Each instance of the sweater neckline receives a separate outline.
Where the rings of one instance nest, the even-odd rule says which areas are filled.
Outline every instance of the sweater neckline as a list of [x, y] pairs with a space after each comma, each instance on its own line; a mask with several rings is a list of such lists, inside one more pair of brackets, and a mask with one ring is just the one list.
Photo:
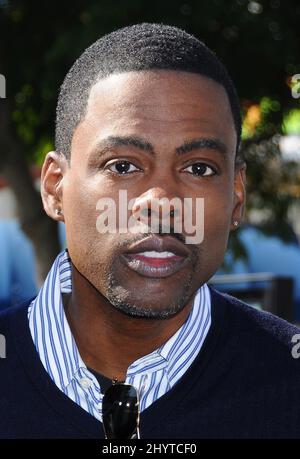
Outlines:
[[[44, 368], [32, 340], [27, 318], [27, 311], [30, 303], [18, 309], [15, 313], [10, 315], [10, 331], [16, 350], [29, 379], [52, 409], [58, 413], [75, 429], [81, 432], [83, 438], [104, 438], [102, 423], [95, 418], [74, 402], [57, 387]], [[186, 372], [174, 387], [147, 408], [141, 414], [141, 435], [151, 433], [151, 425], [157, 414], [160, 421], [168, 417], [174, 412], [175, 417], [177, 406], [193, 388], [195, 380], [201, 377], [213, 355], [220, 337], [225, 331], [228, 318], [226, 312], [227, 301], [225, 297], [209, 286], [211, 295], [212, 317], [212, 324], [201, 349], [194, 361]]]

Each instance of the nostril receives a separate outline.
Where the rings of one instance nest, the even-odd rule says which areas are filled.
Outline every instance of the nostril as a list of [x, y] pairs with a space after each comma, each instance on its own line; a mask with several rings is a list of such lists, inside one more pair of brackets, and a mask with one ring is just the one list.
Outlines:
[[[145, 208], [141, 210], [141, 216], [145, 217], [149, 217], [152, 216], [152, 210], [150, 206], [149, 208]], [[171, 218], [179, 215], [179, 210], [177, 209], [172, 209], [169, 214]]]
[[173, 217], [178, 217], [180, 215], [180, 211], [177, 207], [176, 209], [172, 209], [170, 212], [170, 216]]
[[150, 217], [151, 215], [151, 208], [145, 208], [141, 210], [141, 216], [146, 217]]

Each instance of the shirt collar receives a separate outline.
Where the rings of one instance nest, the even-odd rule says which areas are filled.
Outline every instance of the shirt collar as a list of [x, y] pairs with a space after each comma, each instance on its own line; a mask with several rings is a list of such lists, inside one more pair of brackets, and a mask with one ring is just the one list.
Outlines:
[[[74, 338], [71, 332], [63, 307], [62, 295], [72, 291], [71, 270], [71, 261], [67, 250], [65, 250], [56, 259], [37, 297], [30, 306], [28, 316], [32, 337], [45, 369], [52, 378], [57, 386], [63, 389], [68, 387], [80, 371], [87, 372], [87, 368], [80, 355]], [[176, 361], [185, 353], [185, 361], [188, 360], [189, 347], [187, 338], [193, 333], [196, 340], [200, 339], [201, 331], [210, 319], [210, 297], [208, 288], [205, 283], [196, 293], [193, 306], [187, 319], [178, 331], [162, 346], [151, 353], [138, 359], [129, 366], [126, 376], [133, 376], [140, 373], [149, 373], [163, 369], [168, 372], [172, 370]], [[204, 318], [204, 302], [206, 302], [206, 314]]]

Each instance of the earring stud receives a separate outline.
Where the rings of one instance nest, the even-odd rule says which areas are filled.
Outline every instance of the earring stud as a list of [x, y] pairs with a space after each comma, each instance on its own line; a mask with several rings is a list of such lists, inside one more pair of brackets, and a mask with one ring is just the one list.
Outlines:
[[56, 209], [56, 215], [59, 216], [63, 215], [62, 211], [60, 209]]
[[233, 225], [234, 227], [238, 227], [239, 225], [239, 221], [235, 220], [234, 222], [233, 220]]

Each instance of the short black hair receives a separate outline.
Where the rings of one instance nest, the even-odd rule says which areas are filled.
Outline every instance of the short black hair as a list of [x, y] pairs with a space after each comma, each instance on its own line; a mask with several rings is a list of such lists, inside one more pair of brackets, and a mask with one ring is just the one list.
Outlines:
[[56, 118], [55, 146], [57, 152], [70, 158], [72, 137], [77, 124], [84, 118], [91, 89], [97, 81], [112, 74], [132, 71], [161, 70], [170, 70], [190, 72], [200, 74], [213, 80], [223, 86], [228, 96], [237, 135], [237, 152], [239, 146], [241, 134], [241, 114], [239, 100], [232, 80], [224, 66], [213, 52], [202, 42], [182, 29], [168, 25], [152, 23], [142, 23], [119, 29], [100, 38], [84, 51], [82, 55], [77, 59], [66, 76], [60, 90], [57, 107]]

